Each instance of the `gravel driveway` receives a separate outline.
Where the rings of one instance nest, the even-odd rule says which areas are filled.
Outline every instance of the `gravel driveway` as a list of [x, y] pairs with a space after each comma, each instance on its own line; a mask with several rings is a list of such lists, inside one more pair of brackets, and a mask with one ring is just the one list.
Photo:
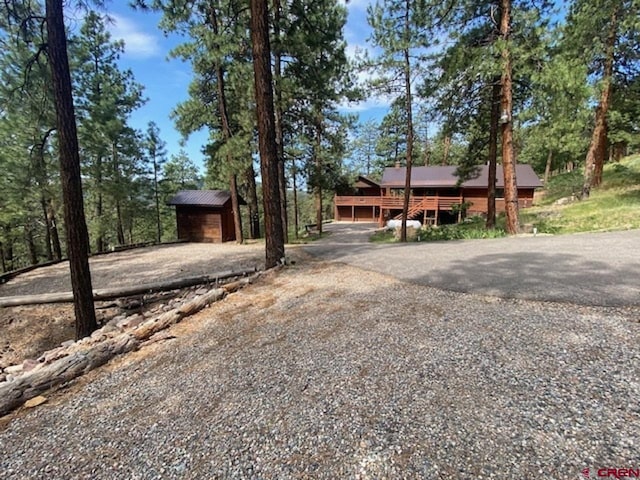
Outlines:
[[224, 478], [262, 479], [337, 478], [370, 479], [583, 478], [582, 469], [637, 468], [640, 457], [640, 365], [638, 307], [596, 307], [448, 292], [344, 264], [310, 260], [292, 250], [298, 262], [170, 329], [175, 339], [148, 347], [94, 372], [49, 399], [43, 406], [13, 414], [0, 430], [0, 469], [3, 479]]
[[372, 244], [367, 240], [377, 225], [339, 222], [327, 225], [326, 230], [332, 234], [321, 241], [307, 245], [305, 250], [324, 259], [340, 261], [362, 268], [388, 274], [403, 280], [454, 291], [494, 295], [500, 297], [555, 301], [586, 305], [615, 306], [640, 305], [640, 230], [555, 236], [517, 237], [483, 240], [397, 244]]

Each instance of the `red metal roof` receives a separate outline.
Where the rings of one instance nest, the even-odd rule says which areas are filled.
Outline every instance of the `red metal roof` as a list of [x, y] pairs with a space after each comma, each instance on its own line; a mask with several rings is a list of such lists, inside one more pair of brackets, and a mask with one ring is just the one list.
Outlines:
[[[456, 187], [458, 179], [455, 173], [457, 167], [453, 166], [412, 167], [411, 184], [412, 188], [439, 187], [451, 188]], [[516, 171], [517, 186], [521, 188], [534, 188], [541, 187], [542, 183], [529, 164], [517, 164]], [[403, 188], [405, 184], [406, 167], [388, 167], [384, 171], [381, 183], [381, 187]], [[488, 183], [488, 165], [478, 166], [474, 176], [461, 184], [464, 188], [486, 188]], [[496, 188], [503, 188], [504, 183], [502, 166], [498, 164]]]
[[[221, 190], [181, 190], [167, 202], [167, 205], [187, 205], [194, 206], [217, 207], [223, 207], [231, 198], [230, 192]], [[244, 200], [240, 199], [240, 204], [245, 204]]]

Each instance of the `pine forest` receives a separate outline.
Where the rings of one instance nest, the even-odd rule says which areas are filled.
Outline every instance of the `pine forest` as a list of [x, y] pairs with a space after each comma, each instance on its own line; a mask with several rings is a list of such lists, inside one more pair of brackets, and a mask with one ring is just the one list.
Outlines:
[[[267, 237], [267, 263], [274, 264], [305, 226], [332, 218], [332, 196], [348, 191], [358, 175], [379, 179], [382, 169], [397, 164], [407, 167], [407, 183], [412, 166], [456, 165], [461, 175], [478, 165], [504, 166], [505, 230], [515, 234], [519, 223], [515, 185], [508, 176], [519, 163], [530, 164], [545, 183], [558, 172], [580, 171], [580, 196], [585, 199], [602, 181], [603, 166], [640, 150], [640, 2], [636, 0], [569, 1], [521, 0], [432, 2], [428, 0], [380, 0], [370, 3], [361, 21], [370, 33], [357, 48], [347, 38], [348, 3], [332, 0], [136, 0], [129, 8], [160, 18], [157, 29], [183, 39], [168, 55], [190, 66], [192, 74], [186, 100], [173, 102], [172, 122], [184, 139], [197, 132], [206, 131], [202, 166], [184, 150], [169, 154], [162, 130], [154, 120], [143, 126], [132, 124], [131, 115], [149, 101], [144, 86], [120, 60], [128, 45], [110, 35], [109, 3], [11, 0], [0, 5], [1, 50], [0, 87], [0, 255], [2, 272], [64, 258], [79, 258], [127, 245], [176, 240], [175, 212], [165, 202], [180, 189], [221, 189], [231, 191], [237, 241]], [[387, 106], [377, 118], [360, 118], [355, 107], [373, 99]], [[77, 262], [78, 276], [86, 267]]]

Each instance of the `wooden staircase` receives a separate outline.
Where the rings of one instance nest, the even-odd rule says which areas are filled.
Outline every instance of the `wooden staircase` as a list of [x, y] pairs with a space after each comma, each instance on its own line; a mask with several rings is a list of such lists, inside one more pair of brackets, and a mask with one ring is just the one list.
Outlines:
[[[412, 220], [423, 214], [424, 210], [427, 210], [427, 202], [424, 200], [410, 206], [407, 215], [407, 220]], [[402, 213], [399, 214], [392, 218], [398, 220], [402, 220]]]

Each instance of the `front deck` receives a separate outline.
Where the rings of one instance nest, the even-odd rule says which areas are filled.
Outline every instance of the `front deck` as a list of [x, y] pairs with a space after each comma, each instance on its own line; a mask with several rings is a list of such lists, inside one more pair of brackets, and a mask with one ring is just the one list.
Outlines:
[[[339, 220], [364, 221], [378, 221], [381, 225], [386, 217], [400, 218], [403, 207], [404, 198], [400, 196], [334, 196], [335, 218]], [[443, 211], [452, 212], [465, 201], [462, 196], [410, 196], [408, 218], [422, 220], [423, 224], [430, 223], [438, 225], [439, 213]]]

